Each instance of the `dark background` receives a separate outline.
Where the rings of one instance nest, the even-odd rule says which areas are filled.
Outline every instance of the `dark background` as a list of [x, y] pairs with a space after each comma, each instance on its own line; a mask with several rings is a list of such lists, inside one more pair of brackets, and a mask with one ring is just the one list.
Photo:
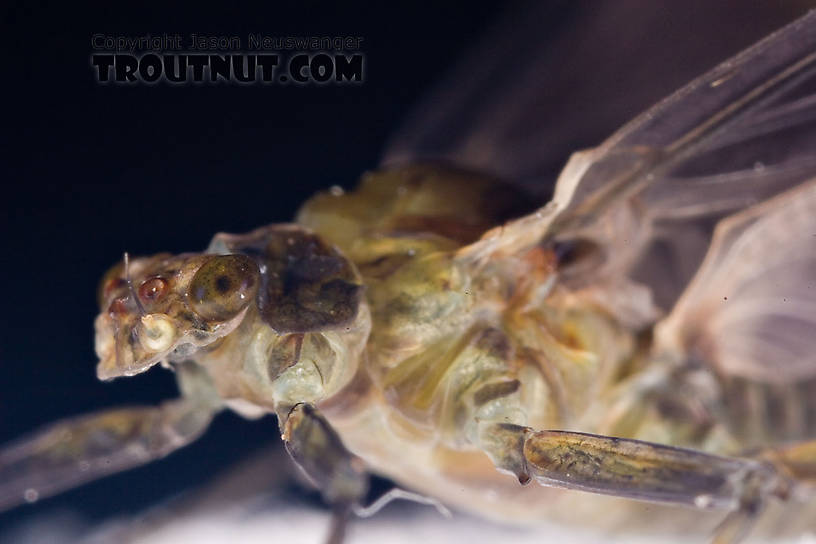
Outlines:
[[[69, 8], [29, 2], [3, 8], [3, 128], [0, 215], [3, 246], [0, 272], [0, 444], [58, 418], [119, 404], [155, 403], [176, 394], [172, 375], [157, 368], [139, 377], [102, 384], [96, 381], [92, 338], [96, 284], [102, 273], [127, 250], [133, 255], [201, 250], [216, 231], [242, 232], [267, 223], [289, 220], [306, 197], [335, 183], [350, 188], [364, 170], [376, 167], [387, 141], [416, 104], [508, 4], [438, 3], [431, 7], [406, 2], [368, 5], [265, 4], [263, 8], [209, 7], [172, 8], [128, 7]], [[357, 85], [99, 85], [89, 64], [93, 33], [137, 36], [164, 32], [246, 36], [249, 31], [272, 35], [362, 36], [366, 67], [364, 83]], [[657, 18], [669, 30], [641, 53], [645, 56], [671, 52], [678, 65], [666, 64], [625, 108], [603, 110], [605, 87], [590, 89], [597, 97], [586, 106], [599, 109], [598, 122], [579, 127], [554, 155], [565, 158], [567, 150], [593, 145], [621, 123], [669, 91], [803, 11], [804, 1], [773, 4], [774, 17], [753, 16], [735, 1], [709, 8], [702, 1], [658, 13]], [[201, 441], [161, 462], [1, 515], [0, 530], [45, 512], [68, 507], [93, 520], [124, 511], [136, 512], [184, 488], [207, 482], [207, 478], [278, 437], [274, 421], [248, 422], [224, 413]], [[541, 33], [556, 36], [581, 30], [582, 17], [594, 6], [554, 3], [551, 17]], [[625, 80], [641, 59], [617, 57], [608, 51], [606, 70]], [[627, 10], [609, 22], [611, 34], [627, 35]], [[581, 85], [581, 81], [560, 81], [555, 70], [552, 85]], [[720, 28], [700, 35], [695, 27]], [[610, 96], [611, 102], [626, 102], [625, 96]]]

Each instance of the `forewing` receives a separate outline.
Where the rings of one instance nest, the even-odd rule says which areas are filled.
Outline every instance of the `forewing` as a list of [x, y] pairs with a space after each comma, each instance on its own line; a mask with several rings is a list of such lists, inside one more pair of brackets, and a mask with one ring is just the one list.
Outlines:
[[414, 110], [389, 144], [383, 161], [388, 164], [439, 158], [511, 180], [547, 198], [551, 195], [555, 177], [572, 151], [596, 145], [625, 122], [683, 84], [803, 12], [803, 6], [762, 3], [690, 1], [675, 5], [644, 0], [623, 0], [615, 3], [517, 2], [478, 39], [467, 55]]
[[773, 383], [786, 383], [816, 377], [816, 253], [816, 177], [806, 183], [775, 198], [725, 219], [717, 226], [711, 246], [700, 269], [672, 312], [658, 327], [657, 350], [667, 355], [678, 354], [711, 362], [723, 373]]
[[[768, 198], [816, 174], [816, 80], [816, 14], [811, 13], [702, 76], [631, 122], [584, 158], [588, 164], [579, 179], [563, 179], [559, 182], [570, 188], [569, 202], [550, 231], [560, 237], [580, 236], [589, 238], [605, 249], [606, 265], [593, 274], [633, 274], [659, 289], [666, 266], [655, 266], [684, 260], [695, 262], [705, 249], [707, 221]], [[662, 242], [662, 255], [652, 251], [656, 240]], [[682, 285], [683, 277], [674, 278], [675, 285]], [[704, 236], [695, 236], [701, 228]]]
[[557, 182], [553, 202], [535, 214], [490, 233], [463, 253], [483, 259], [499, 251], [515, 252], [544, 238], [563, 245], [581, 240], [598, 254], [594, 266], [562, 271], [562, 281], [574, 288], [604, 284], [615, 290], [630, 277], [651, 286], [664, 309], [669, 308], [706, 251], [711, 227], [718, 218], [762, 201], [798, 184], [816, 174], [816, 12], [805, 16], [692, 82], [629, 123], [596, 148], [573, 155]]
[[692, 217], [743, 207], [809, 177], [816, 163], [813, 153], [816, 143], [813, 136], [816, 113], [816, 14], [811, 13], [782, 29], [684, 87], [626, 125], [594, 151], [593, 163], [614, 163], [618, 175], [612, 180], [603, 168], [600, 176], [586, 175], [580, 182], [571, 206], [585, 222], [610, 203], [626, 195], [637, 194], [648, 206], [651, 214], [662, 219]]

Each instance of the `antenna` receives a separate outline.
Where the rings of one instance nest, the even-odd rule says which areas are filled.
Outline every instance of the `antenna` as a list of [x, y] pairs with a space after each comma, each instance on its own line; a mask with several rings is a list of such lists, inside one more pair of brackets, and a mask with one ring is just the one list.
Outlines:
[[136, 293], [134, 288], [130, 277], [129, 262], [129, 256], [128, 252], [124, 252], [124, 257], [123, 255], [124, 262], [125, 280], [127, 284], [129, 292], [139, 311], [142, 316], [146, 315], [146, 312], [139, 299]]

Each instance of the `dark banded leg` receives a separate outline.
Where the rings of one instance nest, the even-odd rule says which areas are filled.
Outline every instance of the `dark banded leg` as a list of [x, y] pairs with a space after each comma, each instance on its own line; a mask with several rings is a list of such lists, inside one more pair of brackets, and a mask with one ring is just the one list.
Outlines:
[[320, 490], [324, 500], [333, 507], [332, 521], [327, 539], [328, 544], [340, 544], [344, 539], [347, 524], [351, 514], [364, 498], [368, 491], [369, 481], [362, 461], [355, 457], [346, 449], [337, 433], [312, 405], [303, 403], [294, 406], [287, 413], [279, 414], [283, 440], [290, 456], [312, 483]]

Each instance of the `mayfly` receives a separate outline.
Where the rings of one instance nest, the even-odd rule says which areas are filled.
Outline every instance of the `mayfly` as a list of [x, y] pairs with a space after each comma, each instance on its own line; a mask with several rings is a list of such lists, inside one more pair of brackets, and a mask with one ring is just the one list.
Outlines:
[[[816, 65], [816, 14], [808, 15], [712, 70], [627, 124], [598, 147], [574, 154], [560, 175], [550, 203], [515, 219], [528, 200], [491, 177], [422, 160], [421, 145], [394, 147], [384, 169], [366, 174], [355, 192], [329, 191], [306, 201], [293, 224], [273, 224], [246, 234], [217, 234], [205, 252], [125, 258], [101, 279], [96, 323], [97, 375], [103, 380], [135, 375], [159, 364], [175, 371], [182, 397], [159, 406], [110, 410], [59, 422], [0, 450], [0, 507], [12, 507], [163, 456], [197, 439], [218, 411], [228, 408], [248, 417], [276, 414], [288, 453], [335, 508], [334, 540], [342, 537], [342, 521], [355, 512], [366, 513], [367, 472], [384, 474], [424, 496], [495, 518], [538, 518], [554, 513], [564, 501], [579, 501], [601, 511], [639, 501], [722, 513], [716, 538], [725, 543], [743, 539], [768, 506], [812, 504], [816, 472], [816, 363], [812, 340], [816, 327], [816, 106], [812, 90]], [[513, 177], [529, 177], [522, 147], [502, 156], [492, 145], [497, 135], [475, 130], [461, 149]], [[684, 271], [704, 254], [693, 275]]]

